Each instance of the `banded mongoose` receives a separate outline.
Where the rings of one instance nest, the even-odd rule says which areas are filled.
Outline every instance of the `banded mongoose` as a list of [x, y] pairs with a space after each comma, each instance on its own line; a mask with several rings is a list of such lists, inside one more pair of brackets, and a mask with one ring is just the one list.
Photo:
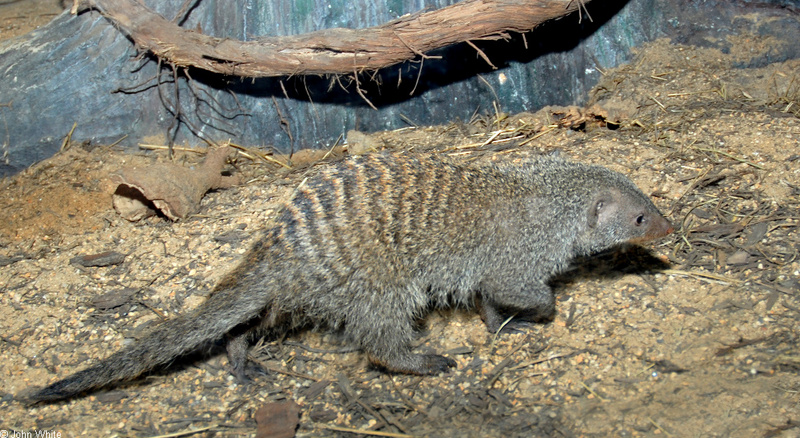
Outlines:
[[573, 257], [595, 253], [625, 242], [640, 242], [668, 235], [674, 229], [651, 202], [626, 176], [604, 168], [546, 156], [517, 164], [462, 164], [433, 155], [407, 156], [385, 153], [350, 158], [324, 169], [301, 185], [238, 265], [214, 289], [207, 301], [195, 310], [162, 323], [136, 343], [79, 372], [39, 390], [28, 398], [41, 401], [66, 398], [138, 376], [228, 335], [228, 355], [233, 372], [243, 373], [249, 340], [266, 333], [306, 326], [339, 330], [375, 364], [391, 372], [430, 375], [449, 370], [456, 362], [441, 355], [411, 353], [415, 322], [433, 307], [472, 306], [478, 301], [488, 330], [498, 331], [508, 312], [519, 312], [534, 320], [554, 313], [554, 295], [546, 281], [566, 268]]

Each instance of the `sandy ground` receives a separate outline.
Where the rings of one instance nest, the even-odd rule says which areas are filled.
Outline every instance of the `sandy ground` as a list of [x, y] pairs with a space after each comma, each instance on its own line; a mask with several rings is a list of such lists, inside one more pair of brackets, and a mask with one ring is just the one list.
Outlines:
[[[215, 348], [136, 381], [66, 402], [29, 406], [14, 397], [27, 387], [54, 382], [130, 342], [158, 321], [195, 307], [249, 246], [255, 233], [317, 163], [318, 153], [294, 157], [292, 171], [240, 157], [229, 168], [247, 178], [242, 186], [208, 193], [198, 214], [176, 224], [157, 217], [130, 224], [111, 207], [112, 175], [122, 167], [167, 161], [164, 152], [123, 153], [112, 147], [76, 145], [0, 184], [0, 350], [0, 430], [22, 433], [41, 430], [81, 436], [255, 436], [255, 411], [268, 403], [293, 399], [301, 408], [298, 436], [354, 436], [351, 430], [396, 436], [639, 436], [800, 437], [800, 358], [796, 349], [800, 314], [800, 212], [800, 60], [747, 68], [738, 67], [771, 43], [753, 36], [743, 50], [723, 51], [658, 41], [640, 49], [635, 62], [606, 73], [586, 108], [548, 108], [533, 114], [493, 114], [463, 123], [373, 134], [359, 139], [372, 148], [435, 151], [468, 160], [507, 159], [519, 155], [557, 151], [576, 160], [601, 164], [629, 175], [676, 225], [676, 233], [660, 241], [581, 262], [575, 270], [553, 281], [559, 302], [555, 319], [518, 334], [489, 335], [476, 313], [463, 309], [430, 314], [420, 335], [418, 350], [443, 352], [458, 362], [456, 371], [436, 377], [390, 376], [370, 367], [359, 353], [348, 350], [334, 334], [307, 332], [261, 342], [250, 353], [263, 370], [249, 385], [239, 384], [226, 370], [227, 359]], [[123, 263], [102, 267], [81, 267], [72, 259], [107, 251], [124, 254]], [[189, 165], [202, 159], [198, 154], [178, 152], [176, 162]], [[325, 159], [337, 160], [348, 147]]]
[[[63, 11], [62, 0], [0, 0], [0, 40], [6, 40], [26, 33], [46, 24]], [[63, 4], [68, 5], [72, 5], [71, 1], [64, 0]]]

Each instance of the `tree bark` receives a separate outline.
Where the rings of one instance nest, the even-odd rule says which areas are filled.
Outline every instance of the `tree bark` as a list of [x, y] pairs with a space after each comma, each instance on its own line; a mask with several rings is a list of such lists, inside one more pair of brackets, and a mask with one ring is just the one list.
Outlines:
[[[527, 32], [545, 22], [563, 17], [577, 10], [591, 0], [467, 0], [435, 11], [406, 15], [382, 25], [363, 29], [328, 29], [295, 36], [261, 38], [255, 42], [215, 38], [178, 26], [134, 0], [77, 0], [72, 13], [90, 8], [98, 10], [131, 38], [140, 49], [149, 51], [164, 61], [176, 66], [198, 68], [219, 74], [244, 77], [267, 77], [318, 74], [345, 74], [383, 68], [421, 56], [425, 57], [426, 52], [457, 43], [491, 39], [509, 39], [509, 32]], [[476, 48], [481, 56], [491, 65], [488, 57]]]

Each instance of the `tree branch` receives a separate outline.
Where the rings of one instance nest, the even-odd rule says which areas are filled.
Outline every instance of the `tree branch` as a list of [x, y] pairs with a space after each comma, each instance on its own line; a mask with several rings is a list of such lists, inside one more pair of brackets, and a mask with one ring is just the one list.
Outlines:
[[434, 49], [472, 40], [508, 38], [507, 32], [527, 32], [545, 22], [567, 16], [588, 1], [560, 0], [467, 0], [435, 11], [406, 15], [382, 25], [363, 29], [334, 28], [293, 36], [262, 38], [253, 42], [215, 38], [177, 26], [134, 0], [76, 0], [71, 12], [94, 9], [99, 11], [132, 39], [140, 49], [151, 52], [160, 59], [175, 66], [184, 67], [189, 66], [221, 74], [245, 77], [268, 77], [307, 74], [351, 74], [355, 71], [375, 70], [412, 59]]

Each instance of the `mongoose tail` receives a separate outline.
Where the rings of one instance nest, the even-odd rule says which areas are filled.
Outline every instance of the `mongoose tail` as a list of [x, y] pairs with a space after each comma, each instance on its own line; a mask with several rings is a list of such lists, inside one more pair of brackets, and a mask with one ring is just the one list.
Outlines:
[[219, 290], [210, 296], [206, 302], [194, 311], [164, 322], [128, 348], [124, 348], [96, 364], [31, 394], [23, 397], [31, 401], [52, 401], [70, 398], [92, 389], [100, 388], [119, 381], [130, 380], [148, 371], [168, 364], [178, 357], [190, 353], [207, 344], [221, 338], [235, 327], [257, 316], [264, 310], [266, 303], [261, 300], [253, 300], [252, 295], [244, 294], [237, 288], [225, 290]]

